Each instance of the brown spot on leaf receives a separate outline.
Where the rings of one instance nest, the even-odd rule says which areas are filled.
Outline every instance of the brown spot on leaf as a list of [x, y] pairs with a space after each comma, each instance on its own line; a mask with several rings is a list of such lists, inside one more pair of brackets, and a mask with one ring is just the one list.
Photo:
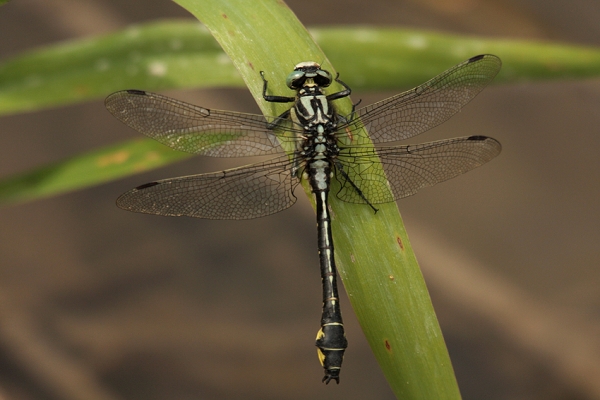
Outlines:
[[384, 339], [384, 343], [385, 347], [389, 354], [390, 352], [391, 354], [392, 350], [391, 345], [389, 341], [386, 339]]
[[401, 250], [404, 251], [404, 246], [402, 240], [399, 236], [396, 237], [397, 241], [397, 242]]

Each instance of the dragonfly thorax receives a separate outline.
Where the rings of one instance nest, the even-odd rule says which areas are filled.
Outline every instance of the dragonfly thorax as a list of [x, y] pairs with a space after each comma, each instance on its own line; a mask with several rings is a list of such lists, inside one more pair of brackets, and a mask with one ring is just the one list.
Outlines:
[[326, 132], [334, 129], [334, 110], [330, 105], [325, 94], [324, 95], [319, 87], [302, 88], [297, 95], [295, 104], [293, 109], [298, 122], [305, 130], [312, 129], [317, 129], [317, 125], [321, 125]]

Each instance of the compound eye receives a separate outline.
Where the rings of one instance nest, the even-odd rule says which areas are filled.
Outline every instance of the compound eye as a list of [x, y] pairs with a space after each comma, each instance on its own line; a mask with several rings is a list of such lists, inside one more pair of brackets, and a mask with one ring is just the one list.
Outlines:
[[330, 85], [332, 81], [332, 77], [330, 73], [328, 71], [320, 69], [316, 71], [316, 76], [314, 79], [315, 83], [320, 86], [325, 87], [329, 86]]
[[289, 74], [286, 80], [286, 85], [291, 89], [297, 89], [301, 88], [305, 80], [305, 72], [300, 70], [298, 71], [294, 71]]

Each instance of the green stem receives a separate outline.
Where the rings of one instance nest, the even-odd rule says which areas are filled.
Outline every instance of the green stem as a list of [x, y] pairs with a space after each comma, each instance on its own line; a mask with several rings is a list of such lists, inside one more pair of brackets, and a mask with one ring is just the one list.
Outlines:
[[[350, 300], [365, 334], [386, 377], [397, 397], [403, 399], [461, 399], [448, 354], [423, 278], [411, 247], [395, 203], [383, 204], [376, 215], [368, 206], [344, 203], [331, 198], [331, 207], [334, 218], [332, 223], [339, 271]], [[263, 111], [267, 115], [278, 115], [285, 110], [286, 105], [275, 105], [262, 101], [260, 71], [265, 71], [272, 93], [281, 94], [290, 93], [285, 84], [285, 78], [295, 63], [310, 60], [320, 62], [324, 68], [335, 74], [333, 67], [302, 25], [282, 1], [270, 0], [259, 1], [235, 0], [224, 1], [204, 0], [175, 0], [202, 21], [228, 54]], [[343, 114], [351, 110], [351, 102], [344, 100], [335, 101], [339, 111]], [[352, 347], [350, 347], [346, 357], [352, 357]], [[332, 91], [340, 89], [333, 86]]]

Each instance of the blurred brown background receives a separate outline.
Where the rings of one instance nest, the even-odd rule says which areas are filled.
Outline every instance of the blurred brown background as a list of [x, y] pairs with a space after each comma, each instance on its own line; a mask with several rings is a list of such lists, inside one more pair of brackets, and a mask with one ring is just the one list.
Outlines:
[[[350, 343], [340, 385], [323, 386], [314, 344], [321, 306], [314, 214], [305, 198], [281, 214], [252, 221], [214, 221], [148, 216], [121, 211], [113, 204], [119, 193], [151, 180], [220, 169], [229, 164], [219, 160], [197, 158], [106, 185], [37, 202], [0, 209], [0, 399], [338, 399], [394, 399], [346, 301], [343, 305]], [[503, 154], [488, 165], [398, 203], [431, 291], [464, 399], [600, 399], [600, 274], [598, 197], [600, 190], [600, 80], [491, 86], [450, 122], [413, 140], [417, 142], [466, 135], [488, 134], [503, 143]], [[305, 24], [364, 24], [413, 27], [487, 36], [552, 40], [600, 46], [600, 3], [595, 0], [554, 1], [541, 0], [347, 1], [288, 0], [288, 4]], [[14, 0], [0, 9], [0, 57], [5, 58], [38, 46], [110, 32], [134, 23], [168, 17], [193, 18], [176, 4], [166, 0]], [[115, 120], [99, 102], [1, 118], [0, 176], [6, 176], [138, 135]], [[208, 107], [253, 112], [258, 111], [247, 90], [175, 91], [168, 94]], [[393, 93], [354, 93], [365, 105]]]

